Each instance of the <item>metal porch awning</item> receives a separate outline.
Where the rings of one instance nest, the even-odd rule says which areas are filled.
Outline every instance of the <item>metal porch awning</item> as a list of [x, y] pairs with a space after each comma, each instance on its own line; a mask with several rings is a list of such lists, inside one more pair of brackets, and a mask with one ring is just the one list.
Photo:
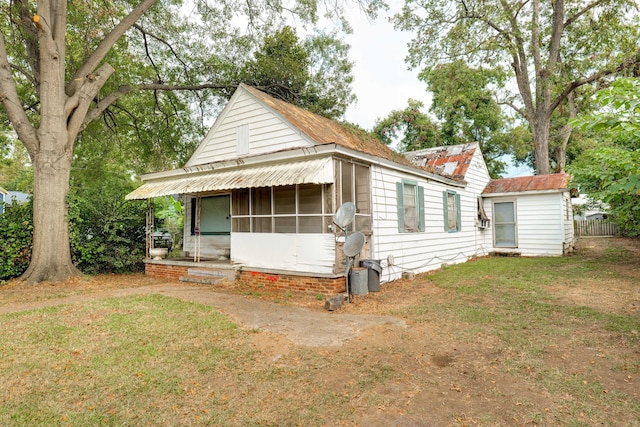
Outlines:
[[236, 189], [278, 186], [300, 184], [319, 184], [332, 183], [334, 179], [333, 163], [332, 158], [322, 158], [288, 163], [251, 166], [229, 170], [213, 171], [206, 173], [201, 172], [164, 179], [150, 180], [126, 196], [127, 200], [145, 199], [176, 194], [195, 194], [204, 192]]

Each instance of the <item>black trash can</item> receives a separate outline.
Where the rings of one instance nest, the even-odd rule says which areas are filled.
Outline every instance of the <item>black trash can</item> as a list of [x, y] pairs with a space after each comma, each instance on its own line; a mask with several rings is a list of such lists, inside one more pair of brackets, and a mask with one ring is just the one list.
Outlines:
[[380, 292], [380, 278], [382, 271], [381, 260], [375, 260], [370, 259], [366, 260], [360, 260], [360, 267], [368, 267], [368, 292]]

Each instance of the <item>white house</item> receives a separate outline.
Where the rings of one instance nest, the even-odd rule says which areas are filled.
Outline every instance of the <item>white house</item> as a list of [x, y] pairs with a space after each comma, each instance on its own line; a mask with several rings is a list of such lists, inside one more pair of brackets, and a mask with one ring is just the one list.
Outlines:
[[258, 283], [274, 287], [330, 293], [344, 290], [345, 257], [342, 251], [345, 235], [333, 223], [335, 212], [346, 201], [356, 205], [355, 220], [347, 232], [361, 231], [367, 238], [357, 259], [374, 261], [383, 267], [382, 281], [395, 280], [404, 272], [421, 273], [494, 251], [490, 215], [480, 197], [490, 180], [479, 146], [475, 144], [437, 148], [400, 155], [367, 134], [296, 107], [248, 86], [241, 84], [184, 168], [145, 175], [143, 185], [128, 195], [127, 199], [145, 199], [167, 195], [181, 195], [185, 202], [184, 254], [181, 259], [146, 260], [147, 274], [196, 280], [195, 276], [216, 275], [215, 271], [225, 270], [241, 281]]

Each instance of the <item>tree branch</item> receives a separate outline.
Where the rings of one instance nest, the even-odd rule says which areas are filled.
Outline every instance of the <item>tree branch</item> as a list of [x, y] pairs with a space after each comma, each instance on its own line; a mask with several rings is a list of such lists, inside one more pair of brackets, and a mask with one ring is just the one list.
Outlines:
[[565, 28], [570, 26], [571, 25], [578, 19], [583, 15], [592, 9], [605, 3], [609, 1], [610, 0], [598, 0], [594, 2], [587, 5], [587, 6], [570, 17], [564, 22], [564, 26]]
[[33, 159], [39, 147], [38, 139], [34, 128], [28, 119], [17, 92], [16, 85], [10, 70], [10, 65], [8, 62], [5, 44], [3, 35], [0, 32], [0, 100], [18, 136]]
[[67, 95], [72, 96], [78, 87], [87, 75], [91, 73], [102, 61], [116, 42], [127, 30], [133, 26], [140, 17], [159, 0], [144, 0], [123, 19], [119, 22], [109, 34], [101, 41], [96, 49], [80, 68], [76, 72], [71, 80], [68, 84], [66, 90]]
[[87, 78], [74, 96], [77, 100], [75, 108], [70, 112], [67, 124], [67, 148], [70, 150], [80, 130], [83, 126], [87, 113], [93, 100], [97, 95], [108, 79], [115, 71], [113, 67], [107, 63], [104, 63], [91, 78]]
[[84, 130], [89, 124], [98, 117], [111, 105], [123, 96], [137, 90], [149, 90], [156, 91], [160, 90], [169, 91], [197, 91], [205, 89], [223, 89], [230, 90], [235, 89], [238, 85], [221, 84], [205, 83], [193, 85], [174, 85], [155, 83], [149, 83], [136, 86], [132, 85], [123, 86], [116, 91], [98, 101], [95, 107], [89, 110], [79, 130], [80, 131]]
[[623, 70], [628, 66], [640, 63], [640, 60], [636, 59], [627, 59], [616, 66], [615, 68], [602, 70], [592, 75], [579, 80], [576, 80], [572, 82], [564, 89], [562, 93], [557, 96], [550, 106], [550, 111], [554, 111], [563, 100], [572, 92], [579, 87], [595, 82], [603, 78], [617, 73]]
[[40, 66], [39, 49], [37, 41], [38, 37], [36, 27], [33, 22], [32, 15], [26, 0], [20, 0], [19, 13], [20, 21], [19, 25], [24, 34], [27, 60], [31, 69], [31, 75], [25, 72], [22, 73], [30, 79], [37, 88], [40, 83]]

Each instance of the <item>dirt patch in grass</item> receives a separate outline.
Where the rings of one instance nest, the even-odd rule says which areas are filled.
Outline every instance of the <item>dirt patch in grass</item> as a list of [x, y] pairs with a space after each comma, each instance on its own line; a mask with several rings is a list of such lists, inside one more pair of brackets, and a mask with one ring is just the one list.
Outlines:
[[[168, 394], [152, 390], [139, 395], [104, 394], [99, 403], [82, 394], [84, 377], [61, 376], [69, 389], [75, 381], [80, 391], [58, 404], [70, 420], [86, 406], [105, 411], [96, 420], [122, 424], [151, 424], [160, 418], [168, 425], [197, 425], [456, 426], [520, 426], [571, 425], [640, 426], [640, 311], [640, 243], [636, 240], [607, 238], [580, 240], [575, 256], [563, 258], [519, 259], [482, 259], [440, 271], [382, 285], [382, 291], [353, 299], [340, 313], [327, 313], [316, 295], [269, 292], [228, 283], [215, 287], [190, 288], [184, 299], [204, 302], [213, 291], [246, 300], [304, 309], [316, 315], [334, 316], [385, 316], [404, 321], [405, 328], [392, 323], [371, 324], [341, 344], [316, 347], [296, 344], [285, 332], [274, 332], [267, 327], [246, 328], [229, 338], [206, 331], [186, 331], [181, 340], [169, 340], [169, 345], [192, 347], [174, 367], [177, 380]], [[130, 294], [163, 283], [143, 276], [102, 276], [75, 280], [66, 284], [26, 286], [15, 283], [0, 287], [0, 308], [23, 303], [34, 309], [62, 297], [77, 301]], [[85, 327], [103, 346], [121, 333], [116, 327], [97, 326], [136, 314], [135, 305], [89, 310], [76, 303], [63, 310], [59, 333]], [[12, 393], [22, 401], [32, 399], [38, 405], [33, 383], [19, 372], [11, 381]], [[162, 359], [153, 359], [149, 372], [135, 371], [128, 389], [135, 390], [136, 381], [160, 382], [161, 364]], [[187, 359], [226, 348], [236, 356], [219, 359], [225, 369], [210, 367], [207, 356], [194, 363]], [[68, 357], [76, 368], [101, 355], [74, 348]], [[36, 311], [28, 323], [48, 322], [49, 313]], [[153, 329], [139, 337], [142, 350], [154, 343], [141, 337], [162, 333]], [[14, 410], [7, 398], [0, 397], [0, 412]], [[167, 308], [167, 316], [180, 318], [182, 312]], [[11, 361], [5, 358], [1, 370], [15, 369]], [[189, 315], [199, 319], [206, 314], [195, 309]], [[58, 365], [63, 372], [74, 372], [70, 366]], [[309, 328], [322, 328], [316, 322]]]

